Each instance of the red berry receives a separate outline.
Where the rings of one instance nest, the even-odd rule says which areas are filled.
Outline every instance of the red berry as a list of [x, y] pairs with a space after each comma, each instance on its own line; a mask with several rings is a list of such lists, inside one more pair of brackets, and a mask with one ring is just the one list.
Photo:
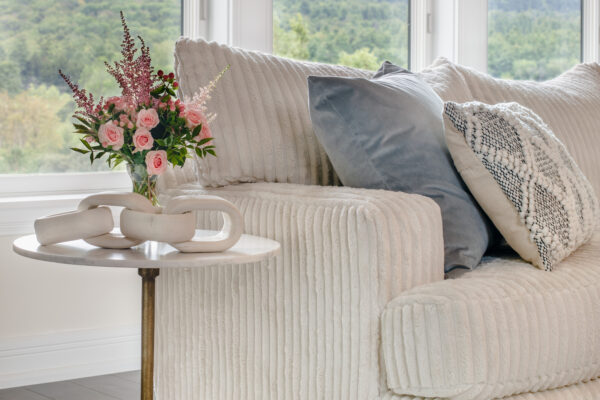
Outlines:
[[169, 79], [173, 79], [174, 78], [174, 74], [172, 71], [169, 75]]
[[178, 83], [179, 82], [174, 82], [173, 84], [173, 88], [177, 88], [179, 86]]
[[161, 70], [158, 70], [157, 74], [160, 78], [161, 77], [164, 75], [164, 72]]

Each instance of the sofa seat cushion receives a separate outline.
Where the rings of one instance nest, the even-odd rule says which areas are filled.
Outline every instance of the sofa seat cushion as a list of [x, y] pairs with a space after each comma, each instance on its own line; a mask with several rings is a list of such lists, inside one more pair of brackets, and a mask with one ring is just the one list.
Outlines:
[[588, 380], [600, 376], [600, 264], [600, 232], [596, 232], [590, 242], [584, 245], [558, 265], [553, 273], [539, 270], [515, 257], [485, 258], [482, 267], [455, 279], [429, 284], [407, 291], [389, 303], [382, 316], [382, 348], [388, 387], [397, 394], [467, 400], [496, 398], [531, 391], [550, 389]]

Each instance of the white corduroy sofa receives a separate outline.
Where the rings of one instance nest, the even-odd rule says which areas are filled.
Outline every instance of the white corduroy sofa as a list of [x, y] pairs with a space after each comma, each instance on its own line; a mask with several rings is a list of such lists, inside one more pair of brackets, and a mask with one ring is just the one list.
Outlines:
[[[431, 199], [412, 194], [340, 187], [323, 150], [312, 133], [307, 105], [306, 75], [369, 76], [366, 71], [287, 60], [210, 43], [180, 39], [176, 49], [176, 70], [184, 95], [190, 95], [228, 63], [231, 68], [216, 89], [210, 108], [220, 113], [213, 127], [219, 158], [215, 160], [190, 162], [183, 170], [171, 171], [162, 178], [161, 202], [184, 193], [219, 195], [237, 204], [245, 219], [245, 232], [278, 240], [282, 245], [282, 255], [269, 262], [188, 270], [164, 270], [157, 282], [157, 316], [156, 375], [157, 397], [162, 400], [230, 399], [377, 400], [436, 398], [462, 400], [482, 400], [498, 398], [539, 400], [600, 399], [600, 311], [600, 233], [549, 273], [541, 271], [513, 256], [486, 257], [480, 267], [455, 279], [444, 280], [442, 227], [439, 209]], [[442, 59], [420, 74], [444, 100], [521, 101], [538, 112], [563, 140], [599, 193], [599, 139], [590, 132], [600, 128], [600, 67], [594, 64], [582, 65], [555, 81], [566, 85], [566, 90], [532, 83], [509, 83], [495, 80]], [[199, 213], [198, 226], [217, 228], [221, 222], [216, 214]], [[569, 115], [565, 107], [593, 113], [586, 122]], [[551, 92], [548, 101], [533, 99], [536, 91]]]

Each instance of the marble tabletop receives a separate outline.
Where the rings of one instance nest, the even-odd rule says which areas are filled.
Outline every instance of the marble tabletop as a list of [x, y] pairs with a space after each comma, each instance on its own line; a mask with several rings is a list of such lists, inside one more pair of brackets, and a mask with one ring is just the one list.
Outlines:
[[[89, 244], [82, 240], [78, 240], [43, 246], [37, 240], [34, 234], [18, 238], [13, 243], [13, 250], [20, 255], [34, 259], [60, 263], [91, 266], [128, 268], [186, 268], [200, 267], [212, 265], [249, 263], [262, 261], [280, 254], [280, 244], [276, 241], [270, 239], [244, 234], [233, 247], [223, 252], [213, 253], [182, 253], [168, 244], [149, 241], [129, 249], [123, 250], [118, 250], [99, 248]], [[197, 230], [195, 237], [215, 235], [215, 231]]]

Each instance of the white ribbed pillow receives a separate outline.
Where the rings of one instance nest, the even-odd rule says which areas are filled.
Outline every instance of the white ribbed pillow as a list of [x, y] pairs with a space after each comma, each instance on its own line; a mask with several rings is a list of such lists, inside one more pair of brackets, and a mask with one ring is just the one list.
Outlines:
[[[218, 84], [208, 105], [211, 111], [219, 114], [212, 127], [218, 158], [210, 158], [198, 161], [200, 183], [205, 186], [220, 186], [233, 183], [261, 181], [329, 185], [338, 181], [326, 155], [314, 135], [308, 110], [308, 93], [306, 79], [308, 75], [322, 75], [365, 77], [370, 77], [370, 72], [347, 67], [291, 60], [262, 53], [234, 48], [212, 42], [182, 38], [176, 43], [175, 58], [175, 67], [182, 94], [188, 97], [210, 81], [229, 63], [230, 68]], [[189, 174], [187, 179], [174, 178], [178, 182], [189, 180]], [[184, 175], [180, 170], [174, 174]]]
[[[454, 79], [465, 83], [471, 96], [467, 101], [478, 101], [489, 104], [516, 102], [534, 111], [551, 129], [558, 138], [566, 147], [600, 196], [600, 65], [596, 63], [581, 64], [553, 79], [545, 82], [519, 81], [497, 79], [464, 66], [456, 65], [445, 59], [438, 59], [434, 64], [439, 68], [444, 67], [459, 74]], [[443, 100], [461, 102], [465, 101], [446, 97], [440, 94]]]

